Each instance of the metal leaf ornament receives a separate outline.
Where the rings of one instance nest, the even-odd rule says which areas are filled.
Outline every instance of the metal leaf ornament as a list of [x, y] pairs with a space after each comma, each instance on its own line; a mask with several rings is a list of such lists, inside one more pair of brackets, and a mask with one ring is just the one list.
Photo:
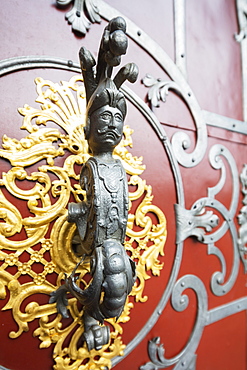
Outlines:
[[[74, 0], [74, 3], [72, 9], [66, 13], [65, 18], [68, 22], [68, 23], [72, 25], [72, 30], [84, 36], [89, 29], [92, 23], [100, 23], [101, 21], [98, 8], [94, 0]], [[56, 0], [57, 6], [62, 7], [69, 5], [67, 4], [73, 3], [73, 0]]]

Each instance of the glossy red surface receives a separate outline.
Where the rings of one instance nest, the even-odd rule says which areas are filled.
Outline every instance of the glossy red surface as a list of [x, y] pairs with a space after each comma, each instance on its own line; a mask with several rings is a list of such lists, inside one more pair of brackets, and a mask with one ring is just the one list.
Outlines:
[[[240, 46], [234, 40], [233, 35], [238, 29], [234, 0], [202, 1], [191, 0], [186, 2], [187, 24], [187, 56], [188, 82], [202, 109], [240, 120], [242, 115]], [[74, 35], [64, 18], [66, 10], [57, 9], [54, 1], [13, 0], [1, 3], [2, 16], [0, 20], [1, 35], [0, 52], [0, 59], [4, 59], [27, 55], [46, 55], [78, 61], [78, 49], [83, 45], [96, 54], [103, 29], [107, 23], [103, 20], [100, 24], [94, 24], [84, 38]], [[130, 103], [126, 123], [134, 129], [132, 155], [142, 156], [146, 169], [142, 176], [153, 189], [154, 203], [166, 214], [168, 235], [165, 247], [165, 255], [159, 259], [165, 264], [160, 277], [153, 277], [146, 282], [145, 293], [149, 300], [145, 303], [135, 303], [131, 313], [131, 320], [124, 325], [123, 342], [128, 344], [146, 323], [158, 303], [169, 280], [174, 262], [176, 247], [176, 231], [174, 205], [178, 201], [173, 171], [167, 154], [159, 139], [144, 117]], [[246, 370], [247, 341], [246, 336], [246, 315], [244, 311], [205, 327], [197, 352], [197, 370]], [[26, 104], [37, 107], [34, 78], [38, 76], [54, 81], [67, 80], [75, 73], [58, 70], [35, 69], [13, 73], [0, 78], [0, 104], [1, 110], [0, 129], [2, 134], [19, 139], [26, 136], [26, 132], [20, 130], [22, 119], [16, 109]], [[142, 342], [121, 362], [114, 368], [118, 370], [129, 369], [136, 370], [149, 360], [147, 350], [148, 340], [159, 336], [166, 350], [166, 357], [171, 358], [180, 352], [189, 339], [197, 312], [195, 294], [189, 289], [190, 304], [184, 312], [177, 313], [168, 302], [160, 318]], [[190, 169], [180, 166], [185, 194], [185, 205], [188, 210], [198, 198], [207, 195], [207, 188], [216, 184], [219, 179], [219, 173], [210, 166], [208, 159], [209, 150], [215, 144], [220, 143], [230, 150], [234, 156], [239, 174], [247, 160], [246, 135], [238, 134], [209, 126], [207, 152], [199, 165]], [[29, 330], [16, 339], [9, 339], [9, 333], [18, 329], [12, 317], [11, 311], [0, 311], [1, 344], [0, 349], [0, 364], [12, 370], [28, 369], [43, 370], [53, 369], [52, 346], [46, 349], [39, 349], [40, 342], [38, 338], [33, 338], [33, 332], [38, 326], [37, 320], [29, 324]], [[126, 1], [109, 0], [105, 1], [134, 22], [157, 42], [173, 60], [174, 49], [173, 44], [172, 0], [151, 2], [147, 0]], [[179, 277], [188, 274], [194, 274], [202, 280], [207, 290], [209, 309], [228, 303], [246, 295], [246, 277], [241, 263], [237, 279], [231, 291], [223, 297], [215, 297], [210, 288], [211, 275], [221, 267], [216, 257], [207, 255], [207, 247], [190, 237], [185, 243]], [[192, 147], [196, 139], [196, 132], [194, 124], [186, 105], [172, 92], [160, 107], [154, 110], [162, 124], [169, 139], [180, 129], [188, 133], [192, 140]], [[147, 89], [140, 81], [148, 72], [157, 78], [167, 79], [167, 75], [151, 56], [130, 40], [126, 60], [136, 62], [140, 70], [139, 81], [130, 88], [143, 100], [147, 99]], [[217, 244], [226, 259], [226, 278], [229, 276], [232, 264], [231, 238], [229, 233]], [[224, 205], [229, 206], [231, 191], [231, 181], [226, 181], [226, 185], [218, 198]], [[2, 173], [7, 171], [11, 165], [0, 158], [0, 168]], [[47, 303], [47, 296], [40, 295], [38, 299], [40, 303]], [[242, 207], [242, 196], [240, 192], [238, 210]], [[0, 309], [7, 302], [8, 298], [0, 301]], [[19, 207], [22, 213], [26, 212], [19, 200]], [[237, 219], [233, 220], [237, 227]]]

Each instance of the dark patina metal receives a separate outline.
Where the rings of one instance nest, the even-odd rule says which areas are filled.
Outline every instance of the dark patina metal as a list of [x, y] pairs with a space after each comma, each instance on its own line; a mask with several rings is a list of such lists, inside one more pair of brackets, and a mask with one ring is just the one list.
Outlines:
[[[59, 289], [52, 293], [51, 303], [56, 302], [58, 311], [64, 317], [68, 317], [66, 293], [70, 292], [84, 307], [83, 321], [84, 325], [84, 333], [83, 338], [86, 342], [89, 350], [94, 348], [98, 350], [109, 341], [109, 327], [103, 325], [104, 319], [111, 318], [118, 318], [122, 313], [127, 296], [130, 292], [135, 281], [135, 265], [126, 252], [123, 245], [125, 237], [128, 214], [128, 191], [126, 174], [120, 160], [114, 158], [112, 154], [114, 149], [122, 140], [124, 119], [126, 115], [126, 103], [124, 95], [119, 89], [123, 82], [127, 79], [131, 82], [135, 82], [138, 74], [138, 70], [135, 64], [131, 63], [122, 68], [112, 80], [113, 67], [120, 64], [122, 55], [126, 53], [127, 46], [126, 25], [123, 18], [118, 17], [110, 21], [103, 34], [99, 52], [96, 74], [94, 72], [95, 61], [91, 53], [82, 47], [79, 54], [86, 92], [87, 104], [85, 135], [92, 155], [82, 168], [80, 178], [80, 185], [87, 195], [81, 203], [70, 203], [68, 209], [68, 221], [76, 223], [80, 241], [77, 253], [82, 256], [82, 260], [75, 268], [71, 275], [65, 278], [65, 283]], [[76, 283], [76, 271], [85, 258], [90, 258], [90, 272], [92, 276], [91, 282], [87, 288], [83, 290]]]

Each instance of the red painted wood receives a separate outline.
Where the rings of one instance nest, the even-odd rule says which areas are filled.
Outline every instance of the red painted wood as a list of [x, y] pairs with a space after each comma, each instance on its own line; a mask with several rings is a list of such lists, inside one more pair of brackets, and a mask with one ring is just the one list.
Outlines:
[[[186, 3], [187, 25], [187, 56], [188, 82], [202, 109], [241, 120], [242, 112], [240, 48], [233, 38], [234, 32], [238, 32], [237, 20], [234, 1], [219, 0], [215, 2], [192, 0]], [[64, 18], [65, 10], [57, 9], [53, 0], [44, 3], [31, 0], [15, 1], [1, 3], [2, 16], [0, 20], [1, 33], [0, 60], [23, 55], [49, 55], [78, 61], [78, 49], [83, 45], [96, 54], [105, 22], [93, 25], [85, 38], [75, 36]], [[176, 235], [174, 205], [177, 201], [174, 178], [168, 157], [157, 136], [140, 113], [130, 105], [126, 123], [134, 129], [132, 155], [143, 156], [147, 168], [143, 175], [148, 184], [152, 185], [154, 197], [153, 203], [162, 209], [166, 216], [168, 225], [168, 237], [165, 247], [165, 256], [160, 259], [165, 264], [160, 277], [153, 277], [147, 281], [145, 293], [149, 298], [147, 304], [136, 303], [131, 312], [131, 320], [124, 325], [123, 339], [126, 344], [138, 333], [151, 315], [167, 285], [172, 269], [176, 249], [175, 240]], [[197, 370], [242, 370], [246, 369], [246, 316], [243, 312], [206, 327], [197, 351]], [[22, 118], [16, 111], [26, 103], [37, 107], [34, 78], [38, 76], [55, 81], [70, 79], [73, 73], [63, 71], [38, 69], [18, 72], [2, 77], [0, 81], [1, 133], [19, 139], [26, 136], [26, 131], [20, 131]], [[135, 370], [148, 361], [147, 344], [153, 337], [159, 336], [166, 349], [166, 356], [170, 358], [178, 354], [186, 344], [191, 333], [196, 313], [196, 300], [193, 292], [187, 291], [191, 301], [186, 311], [178, 313], [173, 310], [169, 301], [157, 323], [147, 336], [129, 356], [116, 366], [116, 370], [131, 369]], [[31, 335], [38, 326], [38, 321], [29, 324], [30, 329], [16, 340], [8, 337], [9, 332], [18, 329], [9, 311], [0, 311], [1, 340], [0, 364], [13, 370], [34, 369], [38, 370], [51, 369], [53, 365], [52, 346], [47, 349], [39, 349], [40, 340]], [[209, 134], [208, 149], [204, 159], [199, 165], [191, 169], [180, 167], [186, 196], [186, 208], [190, 208], [199, 197], [206, 196], [207, 187], [215, 185], [219, 178], [219, 173], [211, 168], [208, 159], [208, 153], [213, 144], [220, 143], [226, 146], [234, 156], [240, 174], [247, 157], [246, 136], [211, 127], [207, 130]], [[107, 0], [108, 4], [112, 5], [138, 25], [158, 43], [173, 60], [172, 1], [127, 1]], [[219, 262], [215, 257], [207, 255], [207, 247], [191, 238], [185, 241], [183, 257], [179, 277], [188, 274], [195, 274], [204, 282], [209, 298], [209, 309], [225, 304], [246, 295], [246, 277], [241, 264], [236, 283], [231, 291], [223, 297], [217, 297], [210, 291], [210, 279], [213, 273], [220, 268]], [[186, 106], [178, 97], [171, 93], [155, 112], [162, 123], [169, 138], [177, 131], [181, 129], [186, 131], [195, 142], [196, 135], [195, 126]], [[158, 78], [167, 79], [167, 75], [154, 60], [130, 40], [126, 61], [136, 61], [140, 70], [140, 79], [149, 73]], [[222, 251], [226, 259], [228, 277], [232, 264], [232, 251], [230, 235], [228, 233], [217, 245]], [[228, 181], [219, 198], [225, 205], [229, 206], [232, 182]], [[139, 80], [132, 88], [142, 99], [146, 101], [147, 90]], [[0, 160], [1, 171], [6, 172], [10, 167], [6, 161]], [[39, 302], [44, 304], [47, 297], [39, 296]], [[242, 207], [242, 196], [240, 192], [238, 210]], [[4, 306], [7, 300], [0, 302], [0, 309]], [[20, 200], [19, 207], [23, 208]]]

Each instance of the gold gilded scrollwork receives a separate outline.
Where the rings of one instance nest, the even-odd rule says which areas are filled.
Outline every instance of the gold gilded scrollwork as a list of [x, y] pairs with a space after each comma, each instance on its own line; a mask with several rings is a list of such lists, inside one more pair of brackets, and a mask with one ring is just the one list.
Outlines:
[[[82, 312], [73, 297], [68, 300], [68, 307], [72, 320], [66, 325], [61, 319], [61, 315], [57, 314], [55, 304], [41, 304], [35, 300], [35, 294], [40, 293], [47, 295], [47, 303], [50, 293], [60, 286], [65, 272], [69, 275], [79, 260], [72, 248], [72, 240], [76, 231], [75, 225], [67, 223], [67, 204], [72, 199], [78, 202], [84, 195], [78, 183], [79, 166], [89, 158], [87, 142], [83, 130], [86, 106], [84, 86], [81, 78], [76, 76], [60, 84], [38, 78], [35, 80], [38, 96], [36, 100], [41, 106], [39, 110], [26, 105], [18, 111], [24, 116], [22, 128], [30, 133], [24, 138], [19, 140], [3, 136], [0, 157], [9, 162], [12, 167], [8, 172], [2, 174], [0, 181], [0, 262], [0, 299], [6, 299], [8, 289], [9, 298], [2, 310], [12, 310], [13, 316], [18, 326], [18, 330], [9, 334], [10, 338], [16, 338], [29, 328], [28, 323], [39, 318], [39, 326], [34, 332], [34, 336], [38, 336], [41, 342], [39, 348], [46, 348], [55, 343], [53, 355], [55, 361], [54, 370], [99, 369], [105, 366], [111, 369], [111, 358], [123, 354], [124, 346], [121, 337], [123, 330], [122, 324], [130, 320], [130, 311], [134, 304], [127, 300], [124, 310], [117, 323], [112, 319], [108, 320], [108, 324], [111, 328], [111, 342], [98, 351], [89, 351], [79, 342], [84, 329], [81, 320]], [[131, 292], [135, 302], [144, 302], [149, 298], [144, 295], [145, 281], [153, 275], [159, 275], [163, 265], [159, 260], [159, 256], [164, 254], [164, 247], [166, 239], [166, 219], [161, 210], [153, 204], [152, 188], [140, 176], [145, 168], [141, 158], [133, 157], [126, 148], [133, 145], [131, 135], [133, 130], [125, 125], [123, 139], [114, 152], [114, 156], [120, 158], [129, 177], [130, 207], [125, 246], [132, 258], [136, 261], [138, 281]], [[80, 272], [80, 284], [87, 286], [85, 277], [88, 272], [87, 260]], [[69, 335], [71, 337], [68, 347], [63, 344]], [[131, 211], [133, 202], [138, 203], [135, 212]], [[25, 284], [21, 278], [26, 277]], [[28, 297], [29, 303], [24, 305]], [[18, 208], [15, 202], [18, 198]], [[30, 302], [32, 296], [34, 300]]]

